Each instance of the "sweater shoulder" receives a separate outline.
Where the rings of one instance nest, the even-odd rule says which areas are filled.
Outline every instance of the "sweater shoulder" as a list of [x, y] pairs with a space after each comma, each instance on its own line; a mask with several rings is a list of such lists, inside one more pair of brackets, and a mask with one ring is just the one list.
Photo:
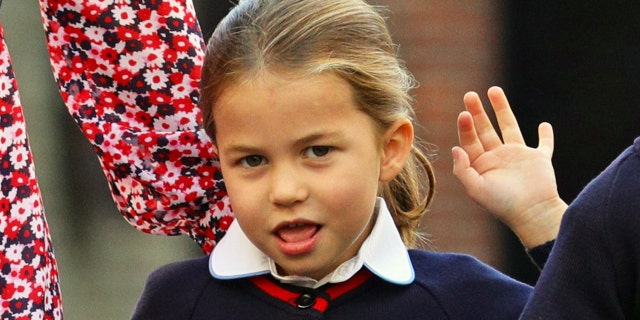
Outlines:
[[132, 319], [188, 319], [199, 298], [202, 293], [213, 279], [208, 270], [208, 256], [172, 263], [164, 266], [152, 272], [148, 278], [142, 293], [139, 299]]
[[510, 277], [470, 255], [454, 253], [442, 253], [423, 250], [410, 250], [410, 255], [416, 275], [415, 285], [421, 286], [426, 293], [432, 296], [452, 318], [468, 319], [500, 314], [503, 319], [517, 319], [533, 289], [528, 285]]
[[178, 290], [182, 288], [188, 288], [203, 284], [211, 277], [208, 267], [208, 256], [204, 256], [196, 258], [172, 263], [162, 266], [151, 273], [147, 280], [146, 286], [157, 286], [165, 288], [170, 288], [174, 290]]
[[[608, 231], [633, 230], [640, 224], [636, 214], [640, 209], [640, 197], [636, 196], [640, 193], [640, 137], [635, 143], [623, 152], [602, 172], [589, 183], [569, 206], [562, 223], [568, 225], [575, 224], [580, 225], [585, 231], [594, 232], [591, 229], [607, 225]], [[628, 223], [632, 220], [636, 223]]]
[[436, 286], [442, 283], [447, 285], [458, 282], [469, 283], [469, 281], [493, 281], [525, 288], [529, 286], [518, 281], [508, 276], [489, 265], [468, 254], [454, 253], [446, 253], [423, 250], [410, 250], [409, 252], [414, 269], [416, 273], [416, 281], [423, 283], [430, 286]]

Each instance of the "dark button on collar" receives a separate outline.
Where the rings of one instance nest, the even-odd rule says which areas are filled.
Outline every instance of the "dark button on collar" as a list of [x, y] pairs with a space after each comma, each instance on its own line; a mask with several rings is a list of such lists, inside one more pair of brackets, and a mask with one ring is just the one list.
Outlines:
[[296, 301], [297, 307], [301, 309], [307, 309], [313, 307], [316, 301], [316, 297], [309, 293], [305, 293], [301, 295], [296, 299]]

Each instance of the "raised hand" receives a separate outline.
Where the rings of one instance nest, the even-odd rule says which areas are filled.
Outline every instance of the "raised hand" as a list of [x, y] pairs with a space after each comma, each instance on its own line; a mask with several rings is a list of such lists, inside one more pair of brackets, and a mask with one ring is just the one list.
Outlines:
[[541, 123], [538, 128], [539, 142], [538, 148], [531, 148], [526, 145], [516, 119], [502, 89], [498, 87], [493, 87], [488, 90], [488, 96], [496, 116], [502, 138], [494, 128], [476, 92], [469, 92], [464, 97], [464, 103], [467, 110], [460, 113], [457, 124], [460, 145], [452, 149], [454, 162], [453, 173], [461, 181], [470, 197], [511, 228], [527, 248], [532, 248], [556, 237], [561, 218], [567, 206], [558, 194], [554, 171], [551, 161], [554, 145], [553, 130], [549, 123]]

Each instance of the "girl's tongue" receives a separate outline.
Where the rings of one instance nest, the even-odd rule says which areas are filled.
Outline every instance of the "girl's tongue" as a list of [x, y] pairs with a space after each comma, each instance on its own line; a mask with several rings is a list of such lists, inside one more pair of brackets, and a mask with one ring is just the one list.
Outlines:
[[316, 236], [320, 226], [313, 224], [297, 224], [285, 227], [278, 230], [277, 233], [280, 239], [279, 243], [281, 251], [288, 255], [298, 255], [310, 252], [314, 247], [317, 239]]
[[289, 243], [298, 242], [306, 240], [310, 238], [314, 235], [317, 230], [317, 225], [307, 224], [299, 224], [295, 225], [289, 226], [279, 229], [278, 234], [284, 241]]

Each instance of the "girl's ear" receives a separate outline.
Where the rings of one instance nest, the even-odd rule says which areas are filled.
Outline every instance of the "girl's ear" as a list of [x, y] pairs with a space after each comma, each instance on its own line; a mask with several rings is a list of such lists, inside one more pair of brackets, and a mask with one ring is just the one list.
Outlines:
[[412, 150], [414, 137], [414, 129], [412, 123], [407, 119], [396, 120], [383, 137], [382, 155], [379, 180], [382, 182], [387, 182], [395, 178], [403, 169]]

